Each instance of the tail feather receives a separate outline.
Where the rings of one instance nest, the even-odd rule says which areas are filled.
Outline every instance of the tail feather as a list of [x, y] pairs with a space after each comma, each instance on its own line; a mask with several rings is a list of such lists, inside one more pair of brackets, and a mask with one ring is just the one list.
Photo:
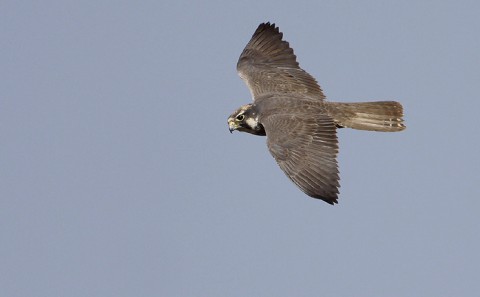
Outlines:
[[400, 103], [393, 101], [380, 101], [378, 102], [349, 103], [329, 102], [329, 110], [330, 114], [334, 119], [339, 127], [346, 127], [355, 129], [373, 131], [392, 132], [401, 131], [406, 128], [403, 122], [403, 108]]

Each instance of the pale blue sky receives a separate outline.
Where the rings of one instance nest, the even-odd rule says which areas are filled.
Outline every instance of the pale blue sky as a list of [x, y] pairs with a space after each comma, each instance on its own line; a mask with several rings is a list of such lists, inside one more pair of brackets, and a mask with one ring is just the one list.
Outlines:
[[[0, 270], [0, 296], [347, 296], [474, 296], [480, 292], [480, 173], [479, 101], [480, 65], [480, 3], [476, 1], [291, 1], [282, 5], [277, 1], [169, 1], [1, 1], [0, 6]], [[259, 23], [266, 21], [276, 22], [295, 51], [302, 67], [317, 78], [330, 101], [398, 100], [404, 104], [407, 131], [392, 134], [339, 130], [341, 183], [339, 205], [332, 206], [304, 195], [286, 178], [267, 151], [265, 139], [242, 133], [229, 134], [226, 119], [234, 109], [250, 101], [249, 91], [235, 72], [237, 58]]]

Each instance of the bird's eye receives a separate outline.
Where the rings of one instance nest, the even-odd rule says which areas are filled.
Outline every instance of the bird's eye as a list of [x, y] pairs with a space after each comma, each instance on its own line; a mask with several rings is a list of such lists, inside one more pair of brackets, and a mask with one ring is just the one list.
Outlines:
[[240, 121], [244, 120], [244, 116], [245, 118], [244, 114], [239, 114], [241, 115], [237, 115], [236, 120]]

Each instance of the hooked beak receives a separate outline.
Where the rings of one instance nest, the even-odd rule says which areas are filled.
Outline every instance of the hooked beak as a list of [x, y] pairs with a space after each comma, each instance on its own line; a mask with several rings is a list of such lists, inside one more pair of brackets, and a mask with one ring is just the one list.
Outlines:
[[231, 133], [238, 128], [234, 121], [233, 120], [229, 120], [228, 122], [229, 128], [230, 133]]

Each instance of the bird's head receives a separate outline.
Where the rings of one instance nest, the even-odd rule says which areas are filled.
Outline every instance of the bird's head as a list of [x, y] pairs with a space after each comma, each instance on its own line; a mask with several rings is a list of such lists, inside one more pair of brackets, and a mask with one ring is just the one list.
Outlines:
[[235, 130], [261, 136], [266, 136], [264, 128], [258, 121], [258, 115], [255, 109], [253, 104], [248, 104], [242, 106], [234, 112], [229, 116], [228, 121], [229, 129], [231, 133]]

